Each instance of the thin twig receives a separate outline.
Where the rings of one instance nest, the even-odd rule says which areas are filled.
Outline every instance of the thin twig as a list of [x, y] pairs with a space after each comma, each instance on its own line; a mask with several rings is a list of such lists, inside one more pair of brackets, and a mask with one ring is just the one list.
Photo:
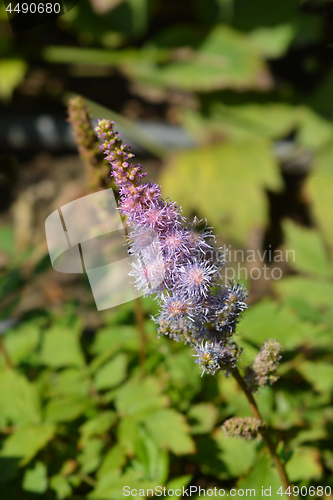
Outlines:
[[92, 478], [86, 474], [84, 473], [80, 473], [79, 475], [82, 480], [89, 485], [95, 488], [97, 485], [97, 481], [96, 481]]
[[[259, 429], [259, 432], [271, 456], [273, 462], [276, 468], [281, 480], [284, 490], [291, 486], [291, 484], [288, 478], [283, 464], [280, 458], [276, 452], [276, 446], [272, 440], [267, 427], [264, 425], [262, 429]], [[254, 417], [264, 423], [252, 393], [248, 388], [245, 382], [238, 369], [239, 368], [235, 368], [232, 373], [233, 376], [244, 393], [247, 399], [252, 413]]]
[[6, 368], [11, 369], [13, 365], [12, 364], [9, 354], [4, 344], [1, 334], [0, 335], [0, 351], [3, 356], [4, 360], [4, 365], [5, 363]]
[[144, 324], [144, 316], [142, 307], [142, 303], [140, 297], [134, 298], [135, 306], [135, 318], [137, 326], [139, 331], [140, 337], [139, 362], [140, 366], [143, 367], [146, 358], [147, 342], [147, 337]]

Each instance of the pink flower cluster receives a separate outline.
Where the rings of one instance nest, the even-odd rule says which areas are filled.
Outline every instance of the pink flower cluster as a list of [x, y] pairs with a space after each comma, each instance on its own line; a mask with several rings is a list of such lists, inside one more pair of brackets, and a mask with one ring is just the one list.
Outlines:
[[122, 143], [111, 122], [107, 120], [100, 120], [96, 129], [99, 138], [103, 141], [100, 147], [110, 162], [115, 183], [119, 189], [120, 199], [119, 209], [132, 229], [129, 235], [130, 253], [136, 256], [138, 263], [133, 265], [131, 274], [135, 279], [136, 287], [146, 294], [157, 295], [161, 308], [160, 314], [155, 320], [159, 326], [159, 334], [166, 334], [175, 339], [189, 342], [197, 352], [197, 361], [204, 371], [215, 373], [219, 368], [227, 372], [234, 367], [240, 351], [230, 340], [241, 312], [245, 309], [246, 292], [241, 286], [234, 284], [227, 285], [221, 282], [220, 271], [225, 262], [215, 244], [215, 238], [210, 228], [195, 217], [192, 223], [183, 217], [180, 207], [175, 203], [162, 199], [160, 187], [154, 183], [143, 183], [144, 173], [139, 165], [132, 165], [131, 161], [134, 155]]

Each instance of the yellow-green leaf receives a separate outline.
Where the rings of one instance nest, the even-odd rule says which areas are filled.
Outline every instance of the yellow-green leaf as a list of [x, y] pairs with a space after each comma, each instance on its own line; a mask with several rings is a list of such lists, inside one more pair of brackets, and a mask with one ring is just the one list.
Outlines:
[[189, 434], [189, 427], [183, 415], [172, 409], [162, 409], [151, 414], [151, 416], [145, 420], [145, 424], [149, 433], [150, 433], [156, 443], [162, 448], [171, 450], [174, 454], [179, 455], [187, 454], [195, 452], [195, 445]]
[[48, 484], [47, 477], [47, 470], [45, 464], [41, 462], [36, 462], [34, 468], [26, 470], [23, 480], [22, 486], [23, 490], [28, 491], [34, 493], [41, 494], [45, 492], [47, 488]]
[[190, 420], [192, 434], [202, 434], [209, 433], [213, 429], [218, 417], [218, 411], [216, 407], [211, 403], [198, 403], [200, 404], [192, 405], [188, 413], [188, 416]]
[[5, 370], [0, 373], [0, 415], [17, 425], [28, 424], [36, 424], [40, 423], [41, 415], [40, 403], [37, 392], [33, 384], [26, 379], [23, 375], [11, 370]]
[[168, 398], [161, 394], [161, 386], [156, 379], [151, 377], [143, 380], [144, 381], [131, 380], [119, 389], [116, 396], [116, 406], [119, 413], [123, 416], [132, 416], [137, 420], [144, 420], [154, 411], [164, 407], [168, 404]]
[[291, 42], [295, 34], [295, 29], [293, 25], [289, 23], [290, 24], [280, 24], [268, 28], [261, 26], [252, 31], [249, 35], [252, 42], [263, 56], [272, 59], [280, 57], [284, 54]]
[[116, 386], [123, 381], [126, 376], [127, 361], [127, 357], [125, 353], [120, 353], [100, 368], [96, 373], [94, 377], [94, 382], [96, 389], [101, 390], [111, 388]]
[[186, 90], [204, 92], [227, 88], [251, 89], [255, 88], [263, 90], [269, 88], [271, 84], [269, 73], [255, 45], [250, 43], [247, 37], [228, 26], [222, 25], [216, 25], [196, 51], [190, 52], [184, 60], [175, 62], [159, 67], [151, 63], [134, 63], [126, 66], [126, 71], [130, 77], [141, 82], [172, 88], [178, 88]]
[[307, 447], [300, 447], [295, 450], [293, 455], [286, 465], [286, 471], [289, 477], [290, 481], [298, 481], [306, 479], [307, 480], [312, 479], [319, 480], [323, 472], [321, 463], [320, 462], [320, 454], [318, 449]]
[[40, 449], [44, 448], [49, 441], [53, 438], [56, 430], [54, 425], [50, 424], [41, 424], [43, 425], [27, 426], [21, 428], [16, 432], [10, 435], [5, 441], [0, 454], [1, 457], [14, 457], [21, 458], [20, 465], [25, 465], [35, 456]]
[[264, 140], [254, 138], [250, 141], [239, 141], [222, 143], [214, 146], [207, 146], [193, 150], [179, 152], [171, 157], [160, 179], [163, 189], [164, 196], [176, 201], [183, 207], [185, 214], [195, 213], [199, 216], [207, 218], [210, 225], [214, 226], [215, 232], [232, 238], [239, 243], [247, 242], [252, 229], [261, 227], [266, 223], [268, 209], [265, 188], [278, 189], [282, 184], [276, 163], [272, 156], [269, 143]]
[[11, 98], [12, 94], [16, 87], [20, 84], [23, 79], [27, 69], [27, 65], [26, 62], [20, 59], [2, 59], [0, 62], [0, 99], [7, 101]]
[[291, 221], [285, 221], [283, 228], [285, 236], [285, 246], [288, 253], [288, 264], [297, 271], [316, 276], [327, 277], [330, 273], [329, 260], [328, 262], [327, 253], [320, 235], [317, 231], [299, 226]]
[[68, 328], [53, 327], [45, 332], [41, 354], [41, 362], [49, 366], [56, 368], [64, 366], [82, 366], [84, 363], [84, 359], [77, 334]]

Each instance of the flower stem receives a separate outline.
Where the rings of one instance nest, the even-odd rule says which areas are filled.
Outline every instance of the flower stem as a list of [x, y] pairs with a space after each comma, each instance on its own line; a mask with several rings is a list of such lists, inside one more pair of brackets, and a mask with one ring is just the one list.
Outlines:
[[147, 343], [147, 338], [144, 323], [144, 316], [142, 308], [142, 303], [140, 297], [134, 298], [135, 306], [135, 318], [137, 326], [139, 331], [140, 336], [140, 340], [139, 363], [142, 368], [145, 362], [146, 357]]
[[[281, 480], [284, 490], [291, 486], [291, 484], [286, 473], [284, 466], [281, 460], [276, 451], [276, 446], [272, 440], [268, 430], [267, 426], [264, 425], [262, 429], [259, 430], [261, 436], [271, 456], [273, 462], [276, 468]], [[247, 399], [252, 413], [254, 417], [264, 423], [255, 400], [252, 393], [248, 388], [237, 367], [233, 370], [232, 374], [241, 389], [244, 393]]]
[[3, 356], [4, 360], [4, 365], [5, 363], [6, 368], [11, 369], [12, 367], [12, 365], [10, 357], [8, 352], [5, 346], [2, 338], [0, 333], [0, 351]]

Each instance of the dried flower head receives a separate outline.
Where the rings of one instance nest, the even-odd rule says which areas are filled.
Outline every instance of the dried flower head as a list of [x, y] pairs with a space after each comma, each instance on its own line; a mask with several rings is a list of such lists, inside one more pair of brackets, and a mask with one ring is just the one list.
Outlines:
[[109, 171], [109, 167], [102, 154], [99, 147], [99, 143], [94, 130], [91, 124], [91, 117], [84, 99], [80, 96], [76, 96], [69, 99], [68, 114], [68, 121], [71, 122], [74, 137], [79, 150], [79, 154], [85, 165], [88, 183], [89, 188], [93, 191], [106, 187], [109, 180], [108, 175]]
[[270, 339], [264, 343], [254, 361], [246, 370], [246, 381], [249, 388], [252, 392], [257, 392], [260, 387], [263, 387], [268, 384], [273, 384], [278, 378], [275, 374], [280, 362], [282, 349], [280, 344], [276, 340]]
[[227, 437], [241, 437], [250, 440], [252, 439], [261, 440], [261, 434], [258, 432], [264, 428], [264, 423], [260, 420], [253, 417], [233, 417], [226, 420], [221, 427]]

